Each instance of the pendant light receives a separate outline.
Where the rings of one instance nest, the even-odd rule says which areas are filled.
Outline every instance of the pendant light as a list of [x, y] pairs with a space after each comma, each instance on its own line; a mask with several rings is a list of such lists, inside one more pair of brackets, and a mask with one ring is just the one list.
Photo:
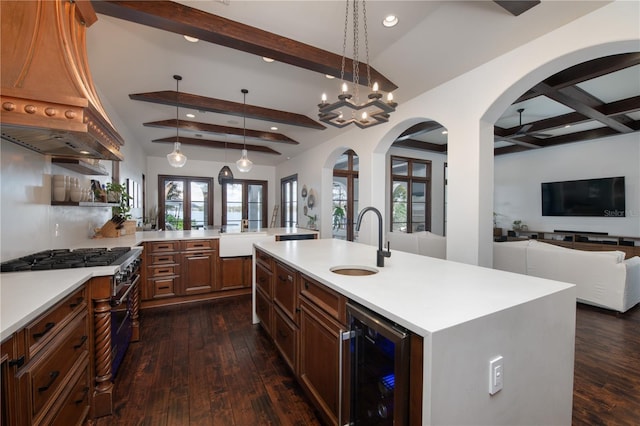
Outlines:
[[246, 95], [249, 91], [246, 89], [242, 89], [241, 91], [244, 97], [243, 106], [243, 148], [242, 152], [241, 157], [236, 163], [237, 167], [240, 172], [248, 172], [251, 170], [253, 163], [248, 159], [246, 145]]
[[[233, 181], [234, 177], [232, 172], [230, 168], [225, 164], [221, 169], [218, 174], [218, 182], [221, 186], [228, 182], [229, 182]], [[224, 148], [225, 152], [224, 159], [224, 163], [226, 163], [227, 159], [226, 153], [227, 149], [227, 138], [225, 137]]]
[[179, 103], [179, 82], [183, 78], [179, 75], [174, 75], [173, 77], [176, 81], [176, 140], [174, 144], [174, 149], [171, 153], [167, 154], [167, 159], [169, 163], [172, 167], [179, 168], [184, 166], [188, 158], [181, 152], [178, 131], [179, 133], [179, 117], [178, 113]]

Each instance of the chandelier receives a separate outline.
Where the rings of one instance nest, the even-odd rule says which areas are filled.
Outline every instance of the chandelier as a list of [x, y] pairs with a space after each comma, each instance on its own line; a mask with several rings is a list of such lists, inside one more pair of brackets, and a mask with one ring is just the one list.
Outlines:
[[167, 154], [167, 159], [169, 163], [172, 167], [179, 168], [184, 166], [188, 158], [181, 152], [178, 131], [179, 133], [179, 117], [178, 113], [179, 95], [179, 82], [183, 78], [179, 75], [174, 75], [173, 77], [176, 81], [176, 140], [174, 144], [174, 149], [171, 153]]
[[382, 100], [383, 94], [379, 91], [378, 83], [371, 83], [368, 42], [366, 8], [366, 1], [362, 0], [367, 80], [370, 91], [365, 102], [360, 103], [359, 82], [359, 15], [358, 0], [353, 0], [353, 82], [353, 93], [349, 93], [349, 86], [344, 79], [349, 11], [349, 0], [346, 0], [345, 20], [341, 69], [341, 92], [336, 103], [327, 103], [327, 95], [323, 93], [319, 107], [319, 120], [339, 128], [352, 124], [364, 129], [388, 121], [390, 113], [394, 111], [397, 105], [393, 100], [392, 92], [388, 93], [386, 101]]

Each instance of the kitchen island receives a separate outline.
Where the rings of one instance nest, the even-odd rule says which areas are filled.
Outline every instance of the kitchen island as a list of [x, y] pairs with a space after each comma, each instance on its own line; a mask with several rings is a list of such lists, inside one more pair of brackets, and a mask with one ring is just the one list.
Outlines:
[[[385, 262], [385, 267], [376, 267], [376, 247], [332, 239], [311, 241], [261, 242], [256, 247], [287, 267], [309, 277], [352, 301], [356, 302], [423, 338], [422, 424], [472, 424], [476, 425], [571, 424], [575, 325], [575, 289], [573, 285], [396, 251]], [[490, 360], [503, 356], [503, 389], [493, 395], [489, 394]], [[331, 269], [338, 266], [362, 267], [379, 271], [372, 276], [347, 276], [334, 273]], [[258, 321], [255, 311], [256, 284], [254, 281], [254, 321]]]

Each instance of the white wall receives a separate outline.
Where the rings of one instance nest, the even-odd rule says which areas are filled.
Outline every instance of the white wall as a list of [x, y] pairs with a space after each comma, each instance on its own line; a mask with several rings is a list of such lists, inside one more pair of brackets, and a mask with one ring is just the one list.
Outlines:
[[[495, 168], [494, 190], [495, 210], [498, 215], [498, 226], [511, 230], [513, 220], [520, 219], [532, 230], [551, 231], [555, 229], [600, 232], [607, 232], [611, 235], [640, 236], [640, 163], [638, 159], [640, 152], [640, 135], [630, 134], [518, 153], [499, 156], [495, 158]], [[550, 217], [541, 215], [541, 182], [585, 179], [616, 176], [625, 176], [626, 217]]]

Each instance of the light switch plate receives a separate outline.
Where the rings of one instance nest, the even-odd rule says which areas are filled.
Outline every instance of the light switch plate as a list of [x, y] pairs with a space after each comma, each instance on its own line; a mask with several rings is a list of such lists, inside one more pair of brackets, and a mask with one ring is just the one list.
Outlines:
[[503, 378], [504, 374], [503, 357], [499, 356], [490, 361], [489, 370], [489, 394], [493, 395], [500, 391], [503, 387]]

